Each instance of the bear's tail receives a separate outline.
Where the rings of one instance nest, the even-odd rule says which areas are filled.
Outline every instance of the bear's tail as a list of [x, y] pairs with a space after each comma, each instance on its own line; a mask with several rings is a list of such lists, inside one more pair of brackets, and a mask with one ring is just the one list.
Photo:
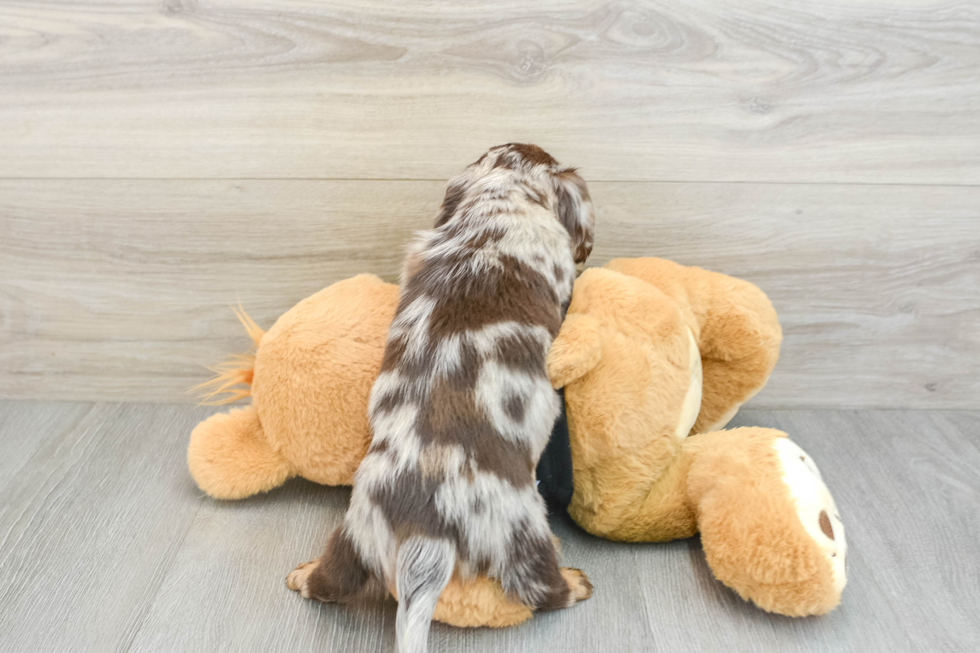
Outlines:
[[240, 305], [231, 308], [253, 342], [253, 348], [246, 353], [232, 355], [221, 364], [208, 368], [214, 375], [211, 379], [191, 388], [190, 392], [198, 394], [200, 398], [199, 404], [215, 406], [228, 404], [250, 396], [254, 373], [255, 351], [265, 333], [252, 319]]

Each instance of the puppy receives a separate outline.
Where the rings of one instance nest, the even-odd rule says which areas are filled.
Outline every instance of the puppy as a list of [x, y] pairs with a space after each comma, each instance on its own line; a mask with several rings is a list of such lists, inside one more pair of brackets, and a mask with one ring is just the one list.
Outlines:
[[371, 586], [391, 591], [398, 599], [396, 626], [399, 652], [425, 652], [430, 623], [438, 598], [455, 572], [464, 579], [480, 573], [498, 579], [507, 593], [535, 610], [561, 609], [590, 596], [591, 586], [581, 571], [559, 568], [543, 501], [535, 488], [535, 468], [559, 412], [559, 399], [550, 384], [545, 367], [546, 354], [562, 323], [562, 307], [570, 298], [577, 263], [583, 263], [592, 250], [594, 215], [586, 185], [574, 169], [564, 168], [537, 145], [509, 144], [493, 148], [451, 181], [433, 229], [421, 233], [404, 266], [399, 304], [388, 336], [381, 371], [370, 394], [369, 415], [374, 439], [354, 479], [350, 507], [342, 526], [330, 536], [324, 556], [292, 572], [287, 583], [308, 598], [343, 603], [366, 593]]

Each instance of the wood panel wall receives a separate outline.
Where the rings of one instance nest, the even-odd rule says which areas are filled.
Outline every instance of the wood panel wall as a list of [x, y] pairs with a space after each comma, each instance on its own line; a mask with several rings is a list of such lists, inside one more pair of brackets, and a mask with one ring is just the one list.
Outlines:
[[338, 279], [366, 270], [393, 279], [409, 234], [431, 222], [447, 178], [492, 144], [514, 140], [536, 141], [589, 179], [598, 210], [596, 266], [615, 256], [659, 256], [748, 278], [771, 294], [786, 331], [782, 360], [755, 406], [977, 407], [980, 394], [980, 10], [974, 4], [911, 0], [732, 2], [382, 2], [111, 0], [73, 2], [0, 0], [0, 398], [192, 401], [185, 389], [206, 377], [203, 367], [248, 344], [228, 307], [239, 301], [265, 327], [299, 299]]

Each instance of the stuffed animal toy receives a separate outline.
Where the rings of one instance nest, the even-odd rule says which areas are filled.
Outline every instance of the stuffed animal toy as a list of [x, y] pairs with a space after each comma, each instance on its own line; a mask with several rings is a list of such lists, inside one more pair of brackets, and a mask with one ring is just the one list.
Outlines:
[[[554, 386], [564, 390], [574, 483], [568, 512], [581, 527], [597, 536], [624, 541], [665, 541], [701, 533], [702, 546], [713, 573], [722, 582], [764, 610], [792, 616], [823, 614], [837, 605], [845, 583], [846, 541], [836, 506], [812, 459], [782, 432], [758, 427], [719, 431], [765, 383], [778, 357], [781, 333], [775, 312], [762, 290], [742, 280], [658, 259], [616, 259], [602, 268], [587, 269], [576, 282], [566, 319], [548, 355], [548, 370]], [[367, 415], [368, 394], [380, 367], [386, 334], [397, 304], [398, 288], [372, 275], [361, 275], [334, 284], [295, 305], [265, 333], [239, 309], [239, 316], [256, 345], [254, 354], [234, 358], [206, 386], [210, 399], [227, 394], [220, 404], [251, 396], [251, 405], [212, 416], [193, 429], [188, 450], [189, 469], [198, 486], [214, 498], [236, 499], [267, 491], [297, 475], [327, 485], [348, 485], [370, 443]], [[456, 626], [511, 626], [532, 616], [529, 609], [506, 598], [498, 583], [482, 577], [469, 581], [453, 580], [442, 595], [434, 618]]]

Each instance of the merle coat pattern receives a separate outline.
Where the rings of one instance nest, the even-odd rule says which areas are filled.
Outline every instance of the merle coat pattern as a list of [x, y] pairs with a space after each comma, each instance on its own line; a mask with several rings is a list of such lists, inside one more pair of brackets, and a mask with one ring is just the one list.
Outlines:
[[310, 598], [342, 602], [361, 596], [373, 585], [393, 591], [399, 598], [397, 625], [399, 649], [405, 653], [424, 651], [435, 602], [452, 575], [484, 574], [499, 579], [505, 591], [533, 609], [565, 608], [577, 599], [559, 568], [543, 502], [535, 488], [535, 469], [559, 411], [559, 400], [547, 377], [544, 358], [561, 325], [561, 307], [570, 297], [577, 264], [585, 261], [592, 249], [593, 210], [583, 179], [534, 145], [510, 144], [493, 148], [451, 181], [433, 229], [422, 233], [406, 259], [398, 308], [387, 340], [381, 372], [371, 391], [369, 411], [374, 440], [354, 479], [350, 508], [341, 527], [332, 534], [323, 557], [296, 570], [289, 582]]

